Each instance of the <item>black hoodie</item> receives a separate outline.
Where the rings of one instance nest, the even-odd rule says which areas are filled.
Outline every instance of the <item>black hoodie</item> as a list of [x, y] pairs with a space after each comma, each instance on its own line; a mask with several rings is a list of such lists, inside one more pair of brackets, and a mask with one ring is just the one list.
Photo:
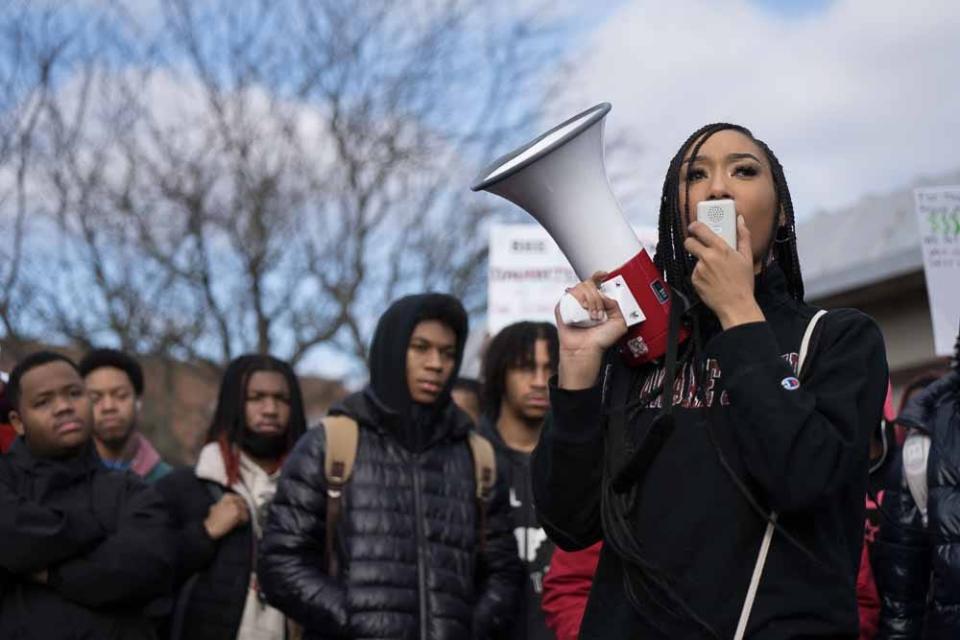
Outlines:
[[[62, 638], [134, 639], [154, 637], [153, 624], [143, 613], [148, 602], [170, 591], [174, 559], [172, 541], [160, 496], [131, 473], [110, 472], [101, 465], [92, 445], [76, 456], [63, 461], [35, 458], [22, 440], [17, 439], [8, 454], [0, 458], [0, 638], [51, 640]], [[26, 576], [45, 569], [49, 580], [42, 586]]]
[[[457, 299], [443, 294], [429, 293], [403, 297], [392, 304], [379, 320], [371, 345], [369, 360], [370, 383], [365, 392], [391, 417], [391, 425], [398, 440], [411, 451], [421, 450], [430, 439], [439, 419], [451, 401], [451, 391], [461, 363], [468, 331], [466, 313]], [[412, 401], [406, 376], [407, 353], [414, 330], [419, 323], [426, 320], [438, 320], [453, 330], [456, 336], [456, 360], [453, 372], [433, 405], [420, 405]]]
[[[675, 427], [625, 495], [615, 494], [607, 483], [634, 443], [642, 443], [659, 408], [644, 409], [627, 424], [628, 442], [602, 407], [612, 411], [637, 395], [631, 389], [635, 374], [642, 388], [662, 375], [662, 366], [630, 371], [612, 356], [604, 386], [609, 396], [602, 401], [601, 385], [577, 392], [551, 387], [551, 412], [533, 459], [534, 491], [540, 520], [558, 545], [572, 551], [605, 540], [582, 629], [582, 638], [733, 638], [766, 524], [734, 483], [737, 477], [764, 509], [778, 511], [780, 525], [803, 549], [775, 533], [747, 631], [747, 638], [778, 640], [789, 638], [857, 638], [858, 622], [855, 585], [863, 535], [869, 435], [880, 420], [888, 378], [882, 336], [872, 319], [854, 310], [835, 310], [822, 319], [808, 357], [806, 379], [797, 386], [794, 372], [801, 338], [815, 310], [794, 301], [787, 293], [783, 273], [773, 265], [757, 283], [756, 298], [767, 320], [722, 331], [714, 322], [705, 331], [705, 381], [700, 395], [692, 367], [681, 371], [674, 388]], [[645, 566], [624, 579], [625, 564], [613, 543], [617, 523], [631, 530]], [[613, 499], [625, 505], [626, 521], [610, 518]]]
[[423, 406], [411, 402], [406, 380], [407, 349], [414, 329], [419, 321], [437, 319], [451, 327], [457, 335], [458, 366], [466, 333], [466, 315], [458, 301], [450, 296], [428, 294], [403, 298], [386, 311], [378, 324], [370, 354], [371, 382], [366, 389], [347, 398], [330, 413], [350, 416], [360, 427], [355, 470], [343, 491], [342, 514], [337, 530], [340, 576], [327, 576], [318, 550], [325, 547], [326, 492], [323, 465], [326, 444], [323, 429], [310, 430], [298, 443], [285, 465], [269, 514], [260, 550], [259, 579], [270, 602], [305, 625], [306, 638], [418, 638], [422, 640], [490, 639], [509, 625], [523, 576], [510, 523], [507, 487], [499, 481], [488, 507], [482, 549], [479, 543], [474, 466], [467, 441], [471, 420], [449, 400], [454, 372], [435, 405]]
[[533, 492], [530, 470], [531, 454], [510, 448], [503, 439], [492, 417], [484, 414], [480, 419], [479, 431], [493, 443], [506, 466], [498, 470], [509, 482], [511, 513], [520, 556], [525, 565], [527, 580], [518, 604], [520, 613], [507, 637], [511, 640], [551, 640], [556, 636], [548, 629], [541, 606], [543, 587], [543, 579], [548, 569], [554, 546], [537, 520], [533, 499]]

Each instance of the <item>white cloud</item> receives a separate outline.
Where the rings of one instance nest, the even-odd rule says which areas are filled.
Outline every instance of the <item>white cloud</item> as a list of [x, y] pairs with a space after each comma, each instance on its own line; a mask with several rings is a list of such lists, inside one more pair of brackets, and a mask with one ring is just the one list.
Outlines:
[[558, 118], [605, 99], [615, 106], [607, 121], [608, 136], [625, 136], [642, 147], [642, 156], [630, 168], [642, 207], [631, 207], [630, 214], [641, 223], [654, 219], [664, 172], [671, 156], [689, 133], [706, 122], [729, 121], [746, 125], [771, 146], [784, 165], [799, 216], [851, 203], [863, 194], [887, 192], [912, 182], [918, 175], [943, 173], [960, 165], [960, 101], [960, 11], [952, 0], [920, 0], [908, 4], [891, 0], [837, 0], [822, 12], [793, 19], [773, 14], [744, 0], [663, 2], [647, 0], [627, 4], [594, 32], [553, 115]]

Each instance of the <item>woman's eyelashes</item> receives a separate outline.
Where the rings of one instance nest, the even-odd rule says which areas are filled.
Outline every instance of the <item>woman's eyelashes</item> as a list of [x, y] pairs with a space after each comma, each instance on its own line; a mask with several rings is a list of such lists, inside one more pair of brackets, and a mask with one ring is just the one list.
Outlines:
[[[760, 167], [752, 163], [742, 164], [733, 166], [730, 170], [731, 176], [745, 178], [752, 178], [760, 175]], [[710, 177], [706, 169], [701, 167], [692, 167], [687, 170], [684, 179], [688, 182], [696, 182]]]
[[736, 176], [745, 177], [756, 177], [760, 172], [759, 167], [753, 164], [744, 164], [735, 166], [732, 173]]

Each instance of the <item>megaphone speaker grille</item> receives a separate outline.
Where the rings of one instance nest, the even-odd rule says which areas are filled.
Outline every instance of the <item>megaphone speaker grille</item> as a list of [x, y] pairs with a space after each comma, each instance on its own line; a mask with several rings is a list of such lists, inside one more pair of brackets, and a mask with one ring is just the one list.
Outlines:
[[710, 206], [707, 210], [706, 214], [709, 221], [716, 223], [722, 222], [725, 212], [723, 208], [719, 206]]

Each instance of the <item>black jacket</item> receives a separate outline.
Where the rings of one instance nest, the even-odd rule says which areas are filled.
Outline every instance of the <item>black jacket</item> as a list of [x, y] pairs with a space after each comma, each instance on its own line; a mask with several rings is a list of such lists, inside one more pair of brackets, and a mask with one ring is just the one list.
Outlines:
[[521, 559], [524, 563], [527, 579], [518, 602], [519, 614], [506, 637], [512, 640], [552, 640], [556, 637], [547, 627], [541, 604], [544, 577], [554, 550], [554, 545], [549, 539], [537, 520], [534, 504], [530, 467], [531, 454], [511, 449], [504, 441], [490, 416], [482, 416], [478, 430], [493, 443], [502, 460], [508, 463], [497, 473], [502, 473], [509, 486], [510, 503], [513, 529]]
[[269, 513], [260, 550], [259, 579], [270, 602], [306, 627], [306, 638], [335, 638], [457, 640], [489, 637], [508, 625], [523, 577], [511, 526], [506, 485], [500, 481], [487, 508], [484, 551], [480, 553], [473, 459], [467, 441], [471, 420], [449, 400], [449, 384], [435, 405], [414, 407], [408, 396], [404, 364], [410, 336], [419, 320], [439, 317], [456, 331], [461, 353], [467, 322], [460, 305], [447, 296], [426, 295], [406, 298], [393, 305], [380, 320], [371, 351], [371, 386], [351, 396], [332, 413], [348, 415], [360, 424], [359, 442], [353, 474], [343, 493], [343, 510], [337, 532], [340, 575], [328, 577], [323, 562], [327, 499], [323, 466], [325, 445], [323, 428], [304, 435], [285, 464]]
[[[76, 458], [60, 461], [37, 459], [19, 439], [6, 456], [0, 457], [0, 639], [97, 639], [137, 640], [154, 637], [153, 623], [144, 613], [150, 601], [169, 592], [174, 564], [172, 542], [160, 496], [131, 473], [119, 473], [104, 469], [91, 446]], [[48, 584], [39, 586], [25, 576], [47, 568]]]
[[[663, 369], [654, 365], [630, 372], [616, 356], [610, 357], [603, 413], [601, 385], [577, 392], [551, 388], [551, 414], [533, 458], [534, 490], [540, 520], [558, 545], [569, 551], [605, 540], [581, 632], [584, 638], [732, 638], [766, 525], [733, 480], [738, 479], [763, 508], [778, 511], [780, 525], [804, 550], [775, 533], [747, 631], [747, 638], [761, 639], [857, 637], [858, 623], [855, 583], [862, 545], [869, 435], [880, 419], [888, 375], [882, 338], [873, 320], [854, 310], [836, 310], [822, 319], [808, 357], [806, 379], [798, 388], [794, 379], [801, 337], [815, 310], [789, 298], [782, 273], [774, 265], [757, 283], [756, 298], [767, 320], [722, 331], [711, 316], [704, 316], [705, 362], [680, 370], [674, 389], [674, 426], [625, 494], [617, 494], [607, 485], [615, 469], [620, 469], [630, 452], [655, 439], [649, 428], [659, 408], [642, 409], [624, 426], [622, 406], [658, 385]], [[612, 533], [625, 528], [633, 532], [634, 550]], [[636, 559], [626, 577], [623, 556], [631, 551]], [[635, 601], [632, 605], [624, 584], [628, 583]]]
[[926, 529], [902, 471], [902, 455], [897, 458], [897, 467], [883, 500], [884, 514], [876, 547], [878, 560], [874, 567], [878, 589], [881, 595], [880, 639], [951, 639], [960, 637], [960, 473], [960, 373], [953, 372], [929, 386], [912, 399], [897, 421], [904, 426], [926, 432], [931, 439], [927, 462], [928, 520]]
[[172, 640], [234, 640], [239, 628], [248, 590], [252, 568], [254, 543], [252, 526], [248, 523], [239, 526], [218, 541], [211, 540], [203, 524], [211, 507], [227, 489], [216, 483], [199, 479], [192, 468], [178, 468], [158, 481], [155, 486], [164, 499], [177, 535], [178, 560], [176, 573], [177, 597], [173, 612], [162, 627], [164, 638], [171, 638], [171, 625], [176, 617], [181, 617], [179, 636]]
[[259, 578], [270, 602], [304, 625], [310, 638], [417, 638], [441, 640], [488, 637], [492, 631], [503, 628], [512, 615], [522, 576], [511, 525], [506, 485], [500, 482], [487, 511], [485, 553], [478, 555], [474, 468], [466, 437], [471, 426], [468, 417], [451, 405], [446, 429], [434, 444], [418, 454], [404, 449], [384, 428], [368, 398], [357, 393], [339, 409], [360, 422], [357, 462], [343, 496], [344, 511], [338, 529], [341, 575], [334, 579], [326, 576], [322, 560], [325, 536], [326, 493], [323, 468], [325, 441], [323, 429], [315, 429], [301, 439], [285, 466], [269, 515], [260, 555]]

